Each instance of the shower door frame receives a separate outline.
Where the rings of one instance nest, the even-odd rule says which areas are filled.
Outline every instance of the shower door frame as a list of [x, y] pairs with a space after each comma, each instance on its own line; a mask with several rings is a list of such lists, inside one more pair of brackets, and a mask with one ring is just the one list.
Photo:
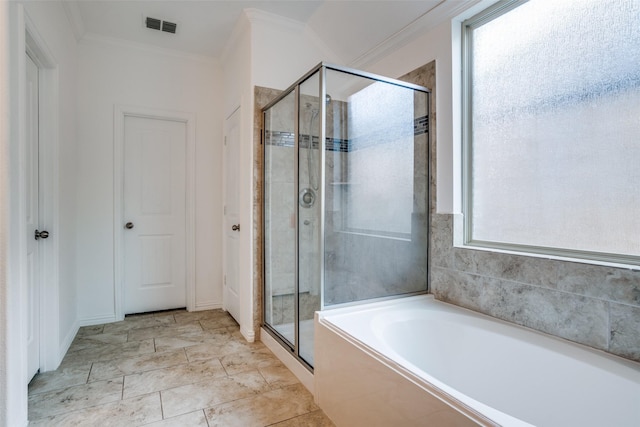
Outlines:
[[[427, 93], [427, 118], [430, 114], [430, 96], [431, 92], [428, 88], [415, 84], [347, 67], [321, 62], [310, 70], [262, 108], [262, 123], [261, 136], [264, 143], [262, 155], [263, 159], [262, 199], [262, 261], [262, 313], [261, 326], [277, 341], [285, 348], [292, 352], [298, 362], [313, 373], [313, 367], [300, 356], [299, 335], [299, 228], [299, 215], [300, 205], [297, 201], [299, 192], [299, 145], [300, 139], [299, 126], [300, 86], [318, 72], [319, 78], [319, 100], [325, 100], [327, 95], [326, 86], [326, 69], [332, 70]], [[266, 251], [265, 214], [266, 158], [266, 137], [265, 112], [295, 91], [294, 110], [294, 148], [296, 159], [294, 166], [294, 189], [293, 200], [295, 200], [295, 247], [294, 326], [294, 342], [292, 347], [288, 340], [266, 321], [265, 317], [266, 297]], [[320, 111], [319, 116], [320, 133], [318, 146], [320, 167], [319, 182], [317, 197], [319, 204], [319, 218], [320, 310], [325, 310], [325, 244], [324, 240], [325, 232], [326, 126], [326, 102], [319, 101]], [[430, 177], [431, 162], [430, 147], [431, 135], [427, 141], [427, 177]], [[362, 304], [363, 300], [332, 305], [331, 309]], [[428, 183], [426, 192], [427, 202], [427, 215], [431, 216], [430, 195], [430, 186]], [[364, 301], [379, 301], [398, 298], [398, 295], [392, 295]], [[401, 297], [423, 294], [424, 292], [403, 293]], [[430, 287], [428, 274], [429, 268], [427, 264], [427, 292]], [[430, 235], [430, 224], [427, 228], [427, 240]], [[312, 138], [310, 129], [310, 150]]]

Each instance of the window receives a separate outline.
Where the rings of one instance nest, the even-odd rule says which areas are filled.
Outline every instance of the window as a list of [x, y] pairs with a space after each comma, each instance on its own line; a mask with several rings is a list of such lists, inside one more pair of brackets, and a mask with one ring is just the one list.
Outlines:
[[640, 0], [584, 1], [531, 0], [502, 2], [463, 23], [464, 67], [464, 192], [465, 242], [473, 245], [617, 262], [638, 264], [640, 255]]

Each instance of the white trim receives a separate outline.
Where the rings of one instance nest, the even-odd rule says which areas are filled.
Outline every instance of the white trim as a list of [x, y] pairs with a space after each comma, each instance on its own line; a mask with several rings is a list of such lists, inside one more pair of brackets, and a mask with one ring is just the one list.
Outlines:
[[[473, 45], [473, 34], [480, 27], [508, 14], [525, 4], [527, 0], [510, 0], [499, 2], [484, 2], [485, 7], [464, 21], [459, 23], [460, 45], [456, 46], [461, 54], [460, 73], [461, 107], [458, 114], [461, 118], [461, 133], [460, 184], [459, 188], [463, 213], [455, 218], [453, 231], [455, 246], [466, 249], [509, 254], [535, 258], [539, 258], [634, 270], [640, 270], [640, 257], [636, 254], [629, 254], [582, 249], [574, 249], [564, 246], [568, 242], [560, 242], [556, 245], [533, 244], [525, 242], [528, 238], [519, 238], [520, 242], [511, 243], [493, 239], [482, 240], [474, 238], [473, 232], [474, 206], [475, 194], [472, 190], [474, 181], [473, 147], [475, 142], [472, 134], [473, 124], [473, 83], [471, 78], [474, 58]], [[470, 14], [472, 10], [467, 10], [465, 17]]]
[[351, 61], [348, 65], [353, 68], [364, 69], [378, 61], [389, 55], [394, 51], [400, 49], [408, 43], [415, 40], [418, 34], [423, 34], [433, 29], [442, 23], [455, 17], [483, 0], [453, 1], [455, 2], [443, 0], [437, 5], [394, 34], [389, 37], [362, 55]]
[[123, 302], [124, 290], [124, 274], [122, 254], [123, 250], [123, 228], [119, 225], [124, 223], [123, 211], [124, 157], [124, 121], [126, 116], [183, 122], [186, 128], [186, 255], [186, 307], [188, 311], [194, 310], [196, 305], [195, 300], [195, 140], [196, 118], [195, 114], [191, 113], [163, 110], [137, 106], [115, 105], [114, 110], [114, 249], [114, 292], [115, 320], [124, 320], [124, 306]]
[[6, 356], [6, 365], [0, 375], [3, 381], [0, 398], [6, 411], [0, 412], [0, 425], [26, 425], [28, 421], [28, 414], [26, 350], [27, 346], [25, 329], [27, 322], [27, 305], [23, 293], [26, 277], [25, 255], [26, 237], [20, 230], [24, 230], [25, 224], [23, 191], [24, 187], [24, 155], [23, 146], [25, 121], [24, 117], [25, 99], [25, 17], [23, 4], [10, 2], [0, 6], [8, 9], [7, 23], [9, 27], [7, 42], [9, 55], [5, 70], [8, 74], [9, 102], [8, 117], [9, 122], [8, 157], [6, 164], [8, 171], [6, 191], [7, 211], [6, 237], [7, 241], [6, 278], [6, 289], [7, 301], [2, 301], [2, 308], [7, 310], [2, 319], [6, 321], [6, 348], [2, 349]]
[[123, 319], [117, 319], [115, 315], [105, 315], [101, 316], [86, 318], [79, 320], [78, 325], [79, 327], [88, 326], [98, 325], [115, 322]]
[[241, 333], [248, 342], [254, 342], [256, 338], [256, 336], [255, 331], [251, 328], [247, 328], [240, 326], [240, 331]]
[[464, 243], [464, 215], [461, 213], [450, 214], [453, 218], [452, 230], [454, 247], [463, 249], [506, 254], [524, 257], [536, 258], [553, 260], [608, 267], [617, 268], [621, 268], [633, 270], [640, 270], [640, 265], [629, 264], [610, 262], [607, 261], [556, 255], [549, 253], [539, 253], [527, 252], [524, 247], [522, 251], [499, 248], [494, 248], [482, 246], [469, 245]]
[[40, 130], [39, 135], [40, 215], [39, 227], [50, 232], [50, 238], [40, 244], [40, 336], [40, 370], [44, 372], [56, 369], [61, 362], [60, 351], [59, 298], [59, 183], [57, 178], [59, 174], [58, 108], [59, 102], [58, 70], [55, 58], [29, 16], [25, 12], [25, 49], [38, 66], [39, 72], [39, 122]]
[[60, 347], [58, 354], [58, 357], [60, 361], [64, 358], [75, 338], [78, 332], [80, 325], [80, 321], [76, 320], [62, 341]]
[[261, 328], [260, 341], [286, 366], [300, 381], [307, 389], [312, 394], [315, 396], [315, 382], [314, 375], [286, 349], [281, 345], [263, 328]]
[[210, 302], [197, 302], [194, 311], [213, 310], [220, 309], [224, 308], [222, 302], [214, 301]]

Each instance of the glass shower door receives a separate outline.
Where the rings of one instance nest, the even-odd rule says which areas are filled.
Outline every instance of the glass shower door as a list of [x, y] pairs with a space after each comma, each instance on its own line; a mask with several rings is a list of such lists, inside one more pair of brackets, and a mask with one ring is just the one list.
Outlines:
[[314, 343], [314, 312], [321, 309], [320, 282], [320, 243], [321, 223], [320, 218], [322, 184], [321, 163], [322, 145], [320, 139], [321, 117], [319, 73], [316, 73], [299, 85], [298, 118], [299, 140], [298, 159], [298, 281], [299, 285], [298, 300], [298, 350], [301, 359], [313, 367]]
[[295, 345], [295, 332], [296, 258], [296, 236], [295, 232], [296, 200], [293, 196], [295, 189], [295, 165], [296, 161], [295, 140], [295, 92], [292, 92], [279, 102], [264, 112], [265, 139], [264, 212], [264, 264], [265, 272], [264, 319], [286, 342], [293, 349]]

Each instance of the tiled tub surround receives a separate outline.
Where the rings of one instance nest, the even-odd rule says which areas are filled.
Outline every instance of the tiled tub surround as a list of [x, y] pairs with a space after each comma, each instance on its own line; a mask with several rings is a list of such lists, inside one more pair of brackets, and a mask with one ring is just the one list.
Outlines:
[[473, 425], [515, 427], [564, 427], [568, 426], [595, 427], [607, 426], [634, 427], [640, 424], [640, 366], [636, 363], [436, 300], [430, 294], [316, 313], [316, 401], [337, 425], [395, 426], [469, 426]]
[[242, 337], [234, 320], [221, 310], [191, 312], [179, 311], [129, 316], [123, 322], [82, 327], [58, 370], [36, 375], [29, 386], [29, 412], [30, 426], [169, 426], [173, 427], [254, 426], [270, 426], [289, 427], [307, 425], [330, 427], [334, 424], [314, 405], [312, 396], [287, 368], [260, 342], [249, 343]]
[[640, 271], [486, 251], [453, 247], [453, 228], [455, 219], [462, 221], [461, 217], [448, 214], [434, 214], [431, 220], [431, 291], [438, 299], [544, 332], [636, 361], [640, 361]]

